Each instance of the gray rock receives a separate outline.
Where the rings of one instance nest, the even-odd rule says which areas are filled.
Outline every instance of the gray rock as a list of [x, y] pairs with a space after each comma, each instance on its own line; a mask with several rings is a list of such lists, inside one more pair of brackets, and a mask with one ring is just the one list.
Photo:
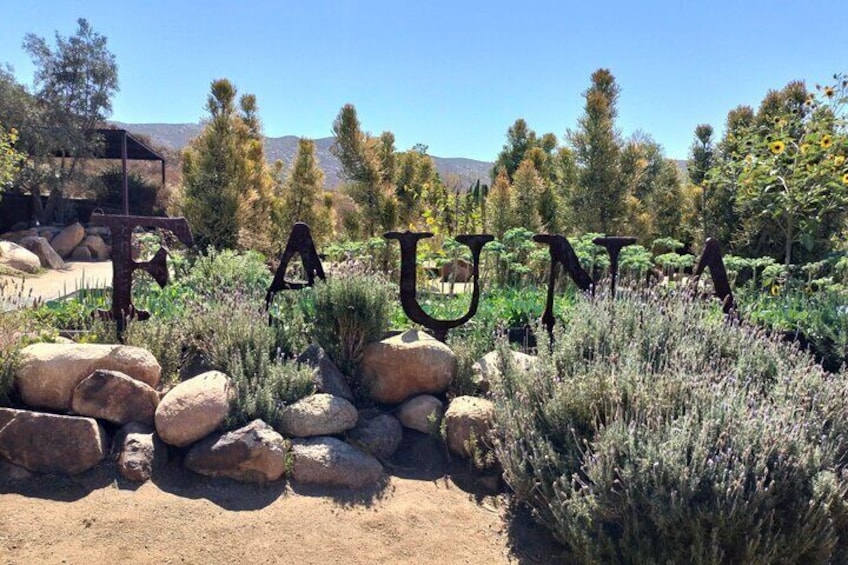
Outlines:
[[319, 393], [300, 400], [287, 407], [283, 412], [280, 419], [280, 432], [289, 437], [300, 437], [323, 436], [343, 433], [356, 425], [358, 415], [355, 406], [345, 399], [324, 393]]
[[119, 473], [127, 480], [140, 483], [149, 480], [157, 470], [163, 466], [167, 458], [167, 452], [165, 446], [155, 434], [152, 427], [138, 422], [131, 422], [121, 428], [116, 435], [115, 442], [116, 461]]
[[46, 239], [42, 237], [27, 237], [20, 240], [20, 245], [24, 247], [36, 255], [39, 259], [42, 267], [49, 269], [61, 269], [65, 268], [65, 263], [50, 245]]
[[158, 385], [161, 374], [161, 367], [151, 353], [138, 347], [101, 344], [36, 343], [21, 350], [21, 360], [15, 374], [15, 381], [24, 403], [30, 406], [65, 411], [70, 409], [74, 390], [79, 383], [98, 369], [119, 371], [154, 388]]
[[345, 377], [332, 361], [321, 347], [313, 344], [308, 347], [297, 359], [297, 362], [307, 365], [313, 368], [313, 380], [315, 383], [317, 391], [340, 397], [351, 402], [355, 399]]
[[90, 252], [92, 259], [96, 261], [105, 261], [109, 259], [111, 250], [109, 248], [101, 237], [97, 235], [86, 235], [80, 244], [81, 247], [86, 247]]
[[361, 488], [377, 483], [382, 476], [383, 468], [377, 459], [342, 441], [331, 437], [317, 437], [313, 438], [294, 440], [292, 448], [293, 460], [291, 475], [292, 480], [299, 483], [312, 485], [345, 487], [354, 489]]
[[80, 223], [76, 223], [65, 228], [51, 239], [50, 243], [54, 250], [64, 259], [68, 258], [76, 247], [81, 243], [85, 236], [85, 230]]
[[22, 229], [24, 230], [6, 232], [0, 235], [0, 240], [10, 241], [17, 243], [24, 238], [29, 237], [38, 236], [39, 234], [38, 230], [34, 228]]
[[38, 256], [24, 247], [15, 243], [8, 241], [0, 241], [0, 264], [30, 274], [37, 273], [41, 267], [41, 262]]
[[124, 424], [134, 421], [152, 425], [156, 408], [159, 402], [159, 395], [153, 388], [120, 372], [100, 369], [95, 371], [79, 383], [74, 390], [71, 405], [73, 411], [80, 415], [103, 419], [116, 424]]
[[[484, 393], [489, 391], [493, 382], [499, 381], [502, 377], [500, 355], [498, 351], [491, 351], [485, 355], [479, 360], [472, 365], [473, 379], [479, 390]], [[511, 351], [512, 360], [516, 367], [525, 372], [530, 371], [536, 366], [537, 361], [537, 357], [516, 351]]]
[[388, 414], [381, 414], [370, 418], [360, 416], [357, 426], [348, 433], [348, 441], [381, 460], [389, 460], [397, 450], [402, 440], [403, 433], [401, 425], [396, 418]]
[[242, 428], [226, 433], [209, 436], [192, 447], [185, 459], [185, 466], [196, 473], [217, 477], [225, 477], [240, 481], [264, 484], [278, 480], [284, 474], [286, 465], [286, 447], [284, 438], [261, 420], [257, 419]]
[[464, 458], [471, 458], [476, 450], [485, 452], [488, 448], [490, 435], [495, 419], [495, 408], [494, 403], [488, 400], [471, 396], [461, 396], [452, 400], [444, 416], [448, 447], [450, 451]]
[[106, 436], [104, 431], [95, 419], [24, 411], [19, 411], [0, 431], [0, 454], [13, 464], [35, 472], [73, 475], [89, 470], [100, 462], [106, 455]]
[[363, 383], [372, 399], [380, 403], [397, 404], [417, 394], [425, 393], [438, 394], [446, 391], [450, 383], [456, 375], [457, 363], [456, 357], [449, 347], [423, 332], [411, 330], [369, 345], [365, 350], [361, 368]]
[[423, 433], [432, 433], [437, 430], [443, 416], [444, 410], [442, 402], [437, 398], [431, 395], [418, 395], [404, 402], [397, 410], [396, 415], [402, 425], [405, 427], [419, 431]]
[[83, 262], [91, 261], [93, 258], [92, 254], [89, 248], [82, 244], [74, 248], [68, 259], [72, 261]]
[[218, 371], [209, 371], [180, 383], [170, 390], [159, 403], [154, 418], [157, 434], [166, 443], [180, 447], [189, 445], [207, 436], [222, 424], [229, 412], [231, 401], [235, 392], [227, 375]]

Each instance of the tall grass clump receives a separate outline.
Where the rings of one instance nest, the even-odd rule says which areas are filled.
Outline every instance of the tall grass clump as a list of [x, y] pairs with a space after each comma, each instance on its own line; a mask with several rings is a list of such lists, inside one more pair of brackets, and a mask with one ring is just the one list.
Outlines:
[[749, 327], [725, 321], [717, 308], [687, 299], [649, 292], [623, 292], [617, 300], [579, 298], [557, 330], [552, 348], [542, 342], [537, 369], [526, 373], [514, 367], [510, 355], [502, 355], [504, 378], [494, 384], [500, 434], [495, 449], [517, 498], [530, 506], [538, 520], [571, 550], [578, 563], [819, 563], [843, 560], [848, 553], [848, 474], [845, 467], [848, 430], [848, 381], [845, 374], [830, 375], [795, 347], [780, 343]]
[[321, 346], [349, 380], [354, 390], [358, 388], [355, 382], [358, 367], [367, 345], [380, 339], [388, 328], [393, 293], [391, 287], [380, 275], [352, 273], [346, 276], [334, 277], [316, 284], [313, 290], [314, 310], [313, 340]]

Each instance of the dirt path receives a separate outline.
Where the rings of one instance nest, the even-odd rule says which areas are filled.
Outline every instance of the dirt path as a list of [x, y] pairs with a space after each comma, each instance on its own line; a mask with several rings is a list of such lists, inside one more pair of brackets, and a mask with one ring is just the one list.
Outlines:
[[0, 285], [6, 284], [5, 294], [8, 299], [13, 292], [13, 297], [22, 296], [26, 305], [38, 299], [43, 301], [52, 300], [66, 295], [82, 288], [104, 288], [112, 285], [112, 264], [110, 260], [103, 262], [66, 262], [67, 268], [62, 270], [49, 270], [37, 275], [18, 276], [0, 275]]
[[344, 491], [299, 489], [285, 484], [263, 487], [201, 477], [171, 465], [165, 476], [137, 487], [114, 480], [114, 469], [106, 463], [80, 477], [64, 478], [40, 476], [11, 482], [0, 479], [0, 563], [14, 564], [185, 563], [293, 563], [318, 564], [431, 563], [435, 564], [562, 563], [562, 550], [528, 518], [511, 516], [504, 497], [479, 497], [462, 490], [454, 481], [445, 478], [427, 479], [392, 476], [380, 490], [354, 498]]

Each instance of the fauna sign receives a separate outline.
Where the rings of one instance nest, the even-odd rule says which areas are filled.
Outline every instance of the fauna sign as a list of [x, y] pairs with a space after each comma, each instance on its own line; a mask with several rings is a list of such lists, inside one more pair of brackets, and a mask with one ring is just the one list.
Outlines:
[[[133, 230], [138, 227], [167, 229], [172, 232], [186, 245], [193, 245], [188, 224], [184, 218], [155, 218], [132, 216], [110, 216], [94, 215], [91, 222], [111, 228], [113, 241], [113, 301], [111, 311], [105, 314], [116, 320], [119, 332], [123, 331], [127, 318], [147, 319], [149, 313], [137, 310], [131, 303], [132, 271], [142, 269], [150, 273], [160, 285], [167, 284], [166, 249], [160, 248], [152, 260], [146, 263], [139, 263], [132, 260], [131, 239]], [[398, 241], [401, 255], [400, 276], [400, 300], [404, 311], [410, 320], [427, 328], [438, 339], [444, 341], [449, 330], [467, 323], [476, 313], [480, 297], [479, 272], [480, 257], [483, 247], [495, 238], [490, 234], [464, 234], [456, 236], [456, 240], [470, 249], [472, 257], [472, 297], [469, 309], [462, 317], [452, 320], [439, 320], [426, 313], [417, 301], [416, 251], [419, 240], [432, 237], [432, 233], [407, 232], [386, 232], [384, 238]], [[269, 307], [276, 293], [285, 290], [297, 290], [313, 285], [316, 278], [323, 280], [325, 275], [308, 226], [299, 222], [293, 226], [272, 283], [266, 294], [266, 307]], [[596, 282], [581, 266], [574, 250], [566, 238], [560, 235], [539, 234], [534, 236], [534, 241], [548, 246], [551, 261], [546, 303], [542, 321], [550, 333], [555, 323], [554, 311], [555, 289], [560, 265], [583, 292], [594, 292]], [[721, 299], [726, 314], [733, 310], [733, 298], [720, 251], [719, 242], [709, 238], [693, 272], [692, 281], [695, 285], [705, 268], [709, 267], [716, 295]], [[610, 277], [611, 291], [614, 296], [618, 273], [618, 257], [623, 248], [636, 242], [634, 237], [611, 236], [593, 239], [594, 243], [605, 248], [610, 256]], [[289, 281], [284, 278], [287, 267], [296, 254], [300, 255], [307, 281]]]

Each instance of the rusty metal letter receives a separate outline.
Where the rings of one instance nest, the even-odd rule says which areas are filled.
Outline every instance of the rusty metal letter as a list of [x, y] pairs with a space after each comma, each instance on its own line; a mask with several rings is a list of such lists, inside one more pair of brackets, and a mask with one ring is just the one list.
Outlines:
[[594, 238], [592, 242], [605, 248], [609, 254], [610, 260], [611, 288], [611, 297], [614, 298], [615, 294], [618, 271], [618, 261], [620, 252], [622, 248], [636, 243], [637, 238], [629, 236], [610, 236]]
[[705, 268], [709, 267], [712, 280], [716, 296], [722, 301], [723, 312], [728, 315], [734, 307], [734, 300], [730, 285], [724, 265], [719, 242], [712, 238], [707, 238], [703, 251], [695, 267], [691, 281], [692, 287], [694, 289]]
[[135, 262], [132, 257], [132, 233], [136, 227], [165, 229], [173, 233], [180, 241], [189, 246], [193, 246], [193, 239], [187, 220], [181, 217], [169, 218], [122, 215], [111, 215], [91, 214], [90, 224], [108, 227], [111, 233], [112, 241], [113, 285], [111, 311], [99, 313], [115, 321], [119, 335], [123, 333], [128, 319], [133, 318], [144, 320], [150, 317], [149, 313], [135, 308], [132, 302], [132, 275], [137, 268], [149, 273], [160, 286], [164, 286], [168, 283], [167, 250], [162, 246], [149, 262]]
[[542, 321], [551, 335], [555, 321], [553, 310], [555, 289], [559, 264], [563, 265], [566, 271], [581, 290], [585, 292], [594, 290], [594, 284], [591, 278], [580, 265], [578, 258], [572, 247], [566, 238], [560, 235], [538, 234], [533, 237], [534, 241], [548, 245], [551, 261], [547, 297], [545, 310], [542, 316]]
[[485, 244], [494, 240], [494, 236], [487, 234], [465, 234], [456, 236], [456, 241], [465, 245], [471, 249], [473, 261], [472, 281], [473, 287], [472, 299], [468, 312], [460, 318], [452, 320], [439, 320], [432, 317], [423, 310], [417, 301], [416, 294], [417, 281], [416, 270], [416, 262], [417, 242], [421, 239], [432, 237], [433, 233], [399, 232], [388, 232], [383, 235], [387, 239], [399, 240], [401, 255], [400, 288], [401, 304], [407, 316], [414, 322], [422, 325], [431, 331], [436, 338], [444, 342], [446, 338], [448, 330], [463, 325], [476, 314], [480, 296], [479, 277], [479, 265], [481, 251]]
[[[297, 290], [314, 285], [315, 277], [325, 281], [325, 276], [321, 262], [311, 235], [308, 225], [302, 222], [296, 222], [292, 228], [273, 280], [266, 294], [266, 309], [270, 307], [276, 293], [285, 290]], [[289, 263], [295, 254], [299, 254], [307, 279], [306, 283], [289, 281], [285, 280], [285, 273]]]

